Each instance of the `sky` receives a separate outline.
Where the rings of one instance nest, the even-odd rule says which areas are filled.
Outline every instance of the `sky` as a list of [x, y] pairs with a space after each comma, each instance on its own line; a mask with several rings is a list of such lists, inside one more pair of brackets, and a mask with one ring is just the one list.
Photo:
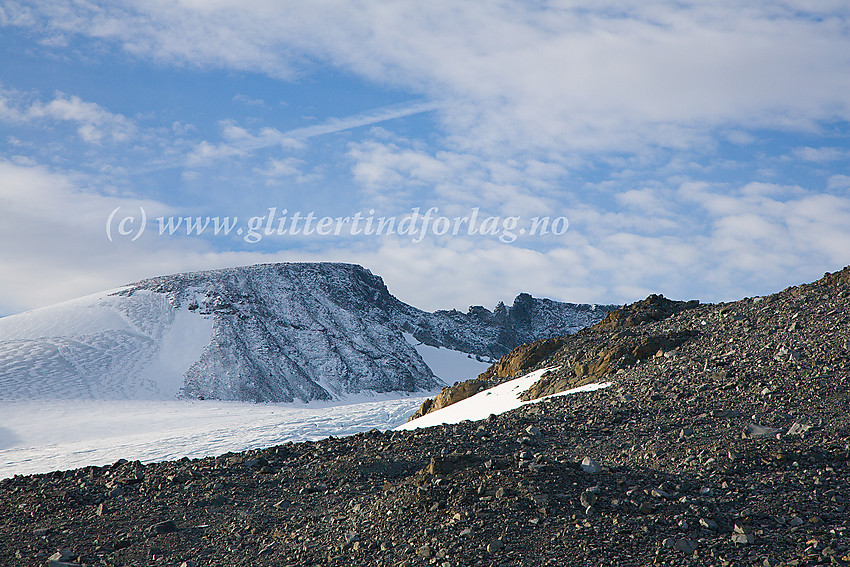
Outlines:
[[770, 293], [850, 265], [850, 4], [844, 0], [559, 0], [343, 1], [231, 0], [133, 1], [5, 0], [0, 7], [0, 316], [15, 313], [162, 274], [280, 261], [341, 261], [361, 264], [380, 275], [398, 298], [427, 310], [509, 302], [520, 292], [571, 302], [624, 303], [658, 292], [672, 298], [723, 301]]

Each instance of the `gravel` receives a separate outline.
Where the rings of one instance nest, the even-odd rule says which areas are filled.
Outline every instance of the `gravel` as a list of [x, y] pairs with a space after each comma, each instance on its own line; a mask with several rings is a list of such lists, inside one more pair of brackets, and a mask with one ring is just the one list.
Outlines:
[[409, 432], [372, 432], [203, 459], [146, 464], [126, 462], [0, 481], [0, 564], [13, 566], [58, 564], [206, 566], [323, 565], [457, 566], [498, 565], [850, 565], [847, 499], [850, 495], [850, 406], [850, 354], [846, 347], [850, 318], [850, 270], [769, 296], [716, 305], [691, 305], [657, 320], [580, 332], [538, 366], [580, 364], [619, 344], [674, 345], [647, 356], [608, 357], [606, 378], [615, 382], [609, 389], [548, 399], [484, 420]]

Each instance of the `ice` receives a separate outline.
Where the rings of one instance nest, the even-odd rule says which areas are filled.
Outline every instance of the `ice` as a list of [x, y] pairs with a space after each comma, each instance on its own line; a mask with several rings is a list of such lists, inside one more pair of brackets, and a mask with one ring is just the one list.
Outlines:
[[[412, 428], [486, 417], [522, 405], [515, 397], [537, 379], [531, 374], [405, 425], [406, 419], [443, 384], [477, 377], [490, 365], [480, 359], [508, 352], [515, 342], [547, 333], [565, 334], [605, 315], [587, 306], [550, 302], [521, 294], [510, 308], [500, 304], [494, 312], [474, 307], [466, 314], [455, 311], [424, 312], [393, 298], [380, 278], [358, 265], [318, 264], [277, 264], [164, 276], [37, 310], [0, 319], [0, 477], [107, 464], [122, 458], [146, 462], [221, 454], [293, 441], [312, 440], [372, 429]], [[288, 405], [255, 402], [293, 402]]]
[[195, 458], [270, 446], [290, 441], [316, 440], [330, 436], [344, 436], [375, 428], [386, 430], [404, 422], [426, 398], [422, 396], [385, 395], [360, 396], [355, 403], [259, 404], [240, 402], [200, 401], [76, 400], [72, 402], [35, 400], [17, 401], [0, 401], [0, 478], [113, 463], [120, 458], [152, 462], [186, 457]]
[[[120, 458], [152, 462], [188, 457], [196, 458], [271, 446], [289, 441], [317, 440], [331, 436], [343, 436], [376, 428], [406, 430], [487, 418], [492, 413], [499, 414], [527, 404], [517, 398], [548, 369], [542, 369], [482, 392], [472, 397], [410, 422], [406, 421], [433, 391], [418, 395], [364, 393], [352, 396], [345, 402], [312, 402], [308, 404], [260, 404], [222, 401], [76, 400], [32, 400], [0, 401], [0, 478], [113, 463]], [[607, 387], [609, 382], [584, 386], [557, 395], [566, 395]]]

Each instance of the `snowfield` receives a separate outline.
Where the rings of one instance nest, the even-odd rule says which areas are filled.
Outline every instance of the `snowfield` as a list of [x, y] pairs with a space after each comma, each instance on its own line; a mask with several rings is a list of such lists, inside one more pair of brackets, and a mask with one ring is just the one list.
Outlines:
[[[127, 400], [97, 401], [0, 401], [0, 478], [113, 463], [120, 458], [145, 462], [179, 459], [183, 457], [196, 458], [276, 445], [284, 442], [316, 440], [331, 436], [344, 436], [375, 428], [407, 430], [480, 419], [538, 401], [524, 402], [517, 397], [541, 377], [543, 369], [479, 393], [467, 399], [412, 421], [406, 421], [428, 396], [361, 395], [346, 402], [314, 402], [307, 404], [254, 404], [242, 402], [202, 401], [149, 401]], [[555, 395], [566, 395], [608, 387], [609, 382], [584, 386]]]
[[403, 333], [404, 338], [410, 343], [436, 376], [449, 386], [458, 381], [464, 381], [476, 377], [487, 370], [494, 361], [485, 362], [465, 353], [445, 348], [432, 347], [418, 341], [409, 333]]
[[145, 399], [173, 399], [184, 384], [184, 374], [201, 355], [212, 336], [212, 319], [184, 309], [175, 309], [169, 304], [165, 295], [142, 290], [128, 297], [114, 295], [121, 287], [59, 304], [0, 319], [0, 400]]
[[330, 436], [344, 436], [375, 428], [388, 429], [405, 422], [424, 400], [424, 395], [393, 398], [383, 395], [372, 400], [333, 405], [314, 402], [307, 404], [256, 404], [241, 402], [202, 401], [76, 400], [71, 402], [55, 401], [0, 401], [0, 478], [113, 463], [120, 458], [148, 462], [219, 455], [227, 452], [272, 446], [289, 441], [316, 440]]
[[[413, 395], [364, 393], [349, 396], [343, 401], [284, 404], [261, 404], [219, 401], [98, 400], [61, 399], [0, 401], [0, 478], [113, 463], [120, 458], [145, 462], [202, 457], [275, 445], [289, 441], [316, 440], [330, 436], [342, 436], [372, 429], [390, 429], [406, 422], [426, 398], [437, 394], [436, 390]], [[408, 335], [408, 339], [429, 366], [446, 381], [473, 378], [490, 366], [456, 351], [423, 345]], [[162, 351], [180, 361], [179, 345], [187, 343], [177, 314], [165, 336], [174, 335], [174, 340], [164, 340]], [[124, 324], [122, 319], [112, 317], [108, 305], [89, 312], [86, 330]], [[91, 301], [81, 303], [84, 309], [90, 310]], [[50, 313], [35, 314], [41, 318]], [[185, 312], [189, 318], [197, 315]]]
[[[424, 313], [397, 301], [370, 271], [347, 265], [270, 265], [157, 278], [144, 284], [112, 290], [0, 319], [0, 478], [113, 463], [120, 458], [145, 462], [202, 457], [377, 429], [412, 428], [485, 418], [523, 405], [516, 397], [537, 380], [543, 371], [532, 373], [412, 422], [405, 423], [427, 397], [433, 397], [442, 385], [477, 377], [493, 362], [448, 348], [429, 346], [414, 338], [415, 332], [426, 341], [479, 352], [484, 348], [474, 342], [485, 332], [496, 332], [490, 311]], [[500, 313], [506, 317], [542, 309], [539, 319], [552, 328], [578, 327], [602, 315], [589, 306], [562, 304], [520, 296], [511, 311], [502, 305]], [[560, 314], [556, 323], [545, 318], [551, 310]], [[254, 403], [250, 400], [274, 401], [291, 403]]]

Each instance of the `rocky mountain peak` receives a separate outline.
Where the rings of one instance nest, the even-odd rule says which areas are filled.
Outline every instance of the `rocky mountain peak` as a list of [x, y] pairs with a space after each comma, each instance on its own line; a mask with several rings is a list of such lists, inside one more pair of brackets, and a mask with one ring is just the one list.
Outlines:
[[342, 263], [279, 263], [159, 276], [131, 284], [115, 292], [84, 300], [72, 306], [53, 306], [33, 316], [13, 316], [0, 322], [0, 397], [16, 396], [154, 398], [181, 397], [268, 402], [341, 398], [360, 392], [411, 392], [434, 389], [441, 383], [404, 334], [408, 333], [423, 343], [487, 359], [496, 359], [520, 344], [555, 333], [564, 335], [599, 321], [608, 309], [523, 297], [510, 308], [471, 307], [467, 314], [454, 310], [429, 313], [396, 299], [380, 277], [361, 266]]

